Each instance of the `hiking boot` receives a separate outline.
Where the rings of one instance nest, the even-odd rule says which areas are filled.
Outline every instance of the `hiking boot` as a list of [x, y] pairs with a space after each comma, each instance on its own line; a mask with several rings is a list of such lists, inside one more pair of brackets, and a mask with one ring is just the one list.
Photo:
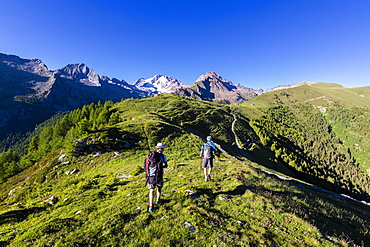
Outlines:
[[149, 207], [148, 210], [149, 213], [153, 212], [153, 207]]

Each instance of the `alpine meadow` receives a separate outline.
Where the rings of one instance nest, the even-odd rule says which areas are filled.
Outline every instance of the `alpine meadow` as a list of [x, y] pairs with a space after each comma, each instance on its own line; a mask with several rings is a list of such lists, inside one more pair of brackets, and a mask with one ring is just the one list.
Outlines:
[[[28, 133], [27, 150], [20, 156], [12, 148], [0, 154], [0, 246], [251, 246], [370, 246], [370, 152], [370, 87], [346, 88], [336, 84], [312, 83], [263, 93], [239, 104], [220, 104], [172, 94], [160, 94], [139, 99], [129, 98], [117, 102], [109, 101], [94, 103], [57, 115], [39, 125], [35, 132]], [[166, 143], [165, 153], [169, 161], [164, 173], [163, 204], [155, 205], [152, 213], [148, 213], [148, 193], [143, 166], [144, 159], [157, 143]], [[210, 134], [221, 155], [215, 159], [211, 182], [204, 181], [199, 156], [200, 148]]]

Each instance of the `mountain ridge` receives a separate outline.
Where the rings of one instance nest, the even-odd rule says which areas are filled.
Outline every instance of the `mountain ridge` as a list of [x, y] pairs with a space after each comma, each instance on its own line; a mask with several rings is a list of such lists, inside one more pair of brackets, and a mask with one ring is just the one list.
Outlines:
[[[110, 100], [117, 102], [124, 98], [141, 98], [164, 93], [170, 93], [192, 98], [225, 104], [240, 104], [269, 92], [303, 86], [321, 84], [310, 82], [299, 82], [292, 85], [279, 86], [265, 91], [261, 89], [255, 90], [238, 84], [236, 85], [214, 72], [208, 72], [197, 79], [192, 85], [188, 85], [172, 77], [163, 75], [156, 75], [147, 79], [141, 78], [132, 84], [127, 83], [126, 81], [99, 75], [83, 63], [77, 64], [69, 64], [60, 69], [52, 71], [39, 59], [24, 59], [14, 55], [0, 54], [0, 93], [2, 97], [0, 101], [0, 127], [4, 128], [0, 136], [0, 142], [11, 133], [24, 133], [32, 131], [34, 127], [57, 113], [72, 110], [87, 104]], [[3, 141], [2, 150], [6, 150], [11, 146]], [[15, 121], [19, 126], [13, 124]]]
[[[60, 69], [52, 71], [39, 59], [24, 59], [14, 55], [9, 55], [0, 53], [0, 91], [1, 95], [0, 104], [0, 127], [4, 128], [0, 136], [1, 141], [10, 133], [24, 133], [32, 130], [35, 126], [58, 112], [72, 110], [87, 104], [110, 100], [117, 102], [124, 98], [141, 98], [155, 95], [163, 93], [175, 93], [176, 90], [189, 88], [189, 86], [174, 78], [163, 75], [156, 75], [147, 79], [138, 79], [135, 83], [131, 84], [127, 83], [126, 81], [99, 75], [83, 63], [75, 64], [69, 64]], [[6, 149], [9, 145], [5, 144], [1, 146]], [[29, 126], [23, 123], [28, 120]], [[12, 123], [19, 123], [18, 127]]]

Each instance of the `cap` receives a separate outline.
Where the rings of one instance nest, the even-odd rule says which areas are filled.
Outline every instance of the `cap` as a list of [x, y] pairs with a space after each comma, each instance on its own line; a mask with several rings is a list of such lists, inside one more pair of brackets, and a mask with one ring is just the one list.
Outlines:
[[165, 148], [165, 144], [163, 143], [158, 143], [156, 146], [156, 148]]
[[212, 139], [212, 137], [211, 136], [207, 136], [206, 140], [207, 139], [209, 141], [213, 140]]

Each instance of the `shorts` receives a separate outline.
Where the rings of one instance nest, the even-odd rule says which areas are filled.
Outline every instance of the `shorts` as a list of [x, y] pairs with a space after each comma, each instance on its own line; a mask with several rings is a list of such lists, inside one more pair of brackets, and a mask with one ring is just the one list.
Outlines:
[[148, 189], [155, 189], [157, 187], [162, 188], [164, 184], [164, 183], [163, 179], [160, 180], [155, 183], [155, 177], [148, 177]]
[[204, 168], [208, 167], [209, 168], [213, 168], [213, 158], [203, 158], [202, 161], [202, 167]]

